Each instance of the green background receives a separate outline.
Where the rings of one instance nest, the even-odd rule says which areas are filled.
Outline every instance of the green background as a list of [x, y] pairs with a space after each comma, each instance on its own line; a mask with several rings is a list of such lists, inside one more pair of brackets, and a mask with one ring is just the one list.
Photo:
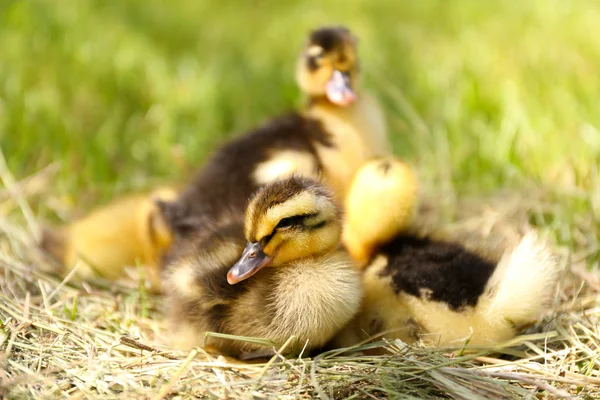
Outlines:
[[571, 242], [578, 217], [586, 220], [586, 234], [597, 243], [596, 213], [600, 211], [600, 193], [596, 174], [600, 156], [600, 23], [600, 2], [588, 1], [532, 0], [522, 1], [434, 0], [382, 1], [378, 0], [332, 1], [163, 1], [47, 0], [17, 1], [3, 0], [0, 5], [0, 146], [16, 179], [21, 179], [59, 160], [60, 167], [39, 199], [31, 200], [35, 211], [43, 218], [67, 218], [119, 194], [165, 182], [183, 181], [222, 140], [251, 128], [271, 116], [303, 103], [294, 81], [295, 60], [309, 30], [323, 24], [345, 24], [359, 36], [365, 87], [378, 95], [384, 107], [395, 151], [418, 167], [425, 186], [457, 194], [493, 192], [505, 187], [517, 191], [534, 186], [552, 192], [558, 205], [541, 220]]

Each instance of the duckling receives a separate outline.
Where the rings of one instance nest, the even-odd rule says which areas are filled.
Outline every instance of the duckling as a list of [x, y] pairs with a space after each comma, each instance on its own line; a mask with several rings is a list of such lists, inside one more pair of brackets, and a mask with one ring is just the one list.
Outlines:
[[384, 119], [376, 100], [360, 90], [356, 39], [346, 27], [324, 27], [311, 32], [306, 45], [299, 59], [297, 70], [297, 82], [301, 90], [309, 99], [307, 107], [302, 112], [294, 112], [272, 119], [253, 131], [234, 139], [216, 151], [176, 201], [161, 205], [176, 235], [183, 235], [207, 223], [206, 218], [216, 222], [222, 217], [234, 212], [244, 215], [250, 197], [259, 187], [272, 181], [293, 175], [299, 175], [322, 180], [333, 189], [337, 201], [342, 202], [353, 175], [364, 162], [374, 157], [389, 154], [389, 146]]
[[67, 274], [78, 262], [83, 261], [76, 274], [76, 278], [87, 279], [99, 275], [112, 280], [124, 276], [124, 266], [133, 266], [139, 263], [146, 267], [152, 290], [157, 292], [160, 287], [159, 261], [171, 244], [172, 235], [156, 203], [159, 199], [163, 201], [175, 199], [176, 193], [172, 188], [159, 188], [150, 193], [131, 195], [117, 200], [104, 206], [64, 227], [44, 229], [40, 243], [41, 248], [62, 264], [64, 268], [63, 274]]
[[194, 346], [209, 347], [225, 355], [237, 357], [264, 349], [259, 345], [239, 340], [229, 340], [204, 336], [209, 331], [240, 336], [258, 337], [267, 339], [280, 346], [294, 334], [298, 341], [287, 350], [296, 351], [304, 347], [308, 351], [323, 345], [356, 314], [359, 307], [362, 293], [360, 275], [348, 254], [339, 245], [341, 230], [341, 214], [330, 189], [309, 178], [294, 176], [264, 185], [249, 203], [244, 223], [233, 214], [223, 225], [207, 226], [184, 239], [175, 242], [166, 258], [164, 277], [164, 285], [174, 332], [175, 346], [185, 349]]
[[318, 146], [317, 151], [322, 163], [323, 175], [327, 184], [331, 186], [339, 197], [343, 200], [356, 172], [367, 160], [391, 154], [385, 119], [379, 103], [375, 97], [361, 89], [359, 63], [357, 55], [357, 38], [345, 27], [327, 27], [311, 32], [306, 48], [297, 65], [297, 81], [300, 88], [309, 98], [308, 107], [301, 115], [320, 121], [325, 131], [329, 133], [332, 146]]
[[406, 224], [416, 202], [415, 180], [408, 175], [408, 169], [397, 160], [385, 159], [369, 162], [358, 174], [346, 203], [346, 238], [352, 238], [345, 243], [351, 254], [355, 254], [360, 261], [369, 260], [364, 267], [363, 281], [365, 294], [359, 315], [334, 339], [334, 347], [346, 347], [382, 332], [390, 339], [398, 338], [408, 343], [420, 340], [429, 345], [444, 347], [489, 347], [510, 339], [525, 327], [534, 323], [542, 316], [552, 297], [561, 267], [545, 243], [532, 230], [523, 236], [516, 246], [507, 250], [498, 258], [468, 249], [460, 243], [417, 234]]

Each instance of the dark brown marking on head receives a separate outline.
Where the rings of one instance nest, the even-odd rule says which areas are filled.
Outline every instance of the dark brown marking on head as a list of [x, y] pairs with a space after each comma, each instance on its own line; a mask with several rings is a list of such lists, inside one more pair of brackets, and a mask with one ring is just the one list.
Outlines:
[[459, 311], [467, 307], [474, 307], [483, 293], [490, 277], [496, 268], [496, 264], [487, 260], [457, 244], [406, 235], [401, 235], [382, 248], [381, 253], [388, 255], [388, 266], [381, 272], [381, 276], [391, 276], [393, 288], [396, 293], [404, 292], [413, 296], [421, 298], [425, 295], [429, 300], [446, 303], [452, 310]]
[[311, 32], [309, 36], [309, 46], [319, 46], [323, 48], [325, 52], [333, 51], [338, 49], [346, 43], [350, 43], [355, 44], [356, 40], [352, 35], [349, 29], [340, 25], [339, 27], [322, 27]]

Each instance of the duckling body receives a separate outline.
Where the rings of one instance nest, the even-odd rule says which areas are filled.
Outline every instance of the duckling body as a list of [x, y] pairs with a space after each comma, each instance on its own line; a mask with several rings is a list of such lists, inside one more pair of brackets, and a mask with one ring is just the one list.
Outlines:
[[186, 348], [193, 346], [210, 346], [226, 354], [237, 356], [262, 349], [259, 345], [242, 341], [212, 338], [205, 339], [204, 332], [214, 332], [268, 339], [280, 346], [293, 335], [297, 337], [296, 351], [304, 347], [309, 350], [323, 345], [356, 314], [360, 303], [361, 287], [359, 274], [348, 254], [337, 246], [341, 229], [339, 211], [334, 204], [332, 194], [314, 181], [295, 177], [268, 184], [259, 190], [249, 206], [244, 225], [234, 219], [222, 226], [194, 234], [174, 245], [166, 261], [164, 282], [175, 330], [176, 346]]
[[317, 178], [321, 170], [320, 160], [317, 154], [317, 147], [327, 147], [332, 145], [328, 134], [317, 121], [305, 118], [297, 113], [290, 113], [269, 121], [250, 133], [236, 138], [217, 150], [208, 160], [198, 174], [174, 202], [162, 204], [163, 210], [175, 233], [184, 235], [207, 223], [219, 225], [221, 220], [237, 214], [242, 220], [251, 195], [261, 186], [274, 180], [295, 174]]
[[386, 338], [398, 338], [410, 344], [419, 340], [428, 345], [444, 347], [482, 347], [496, 345], [512, 338], [521, 330], [540, 318], [553, 292], [552, 287], [556, 282], [551, 258], [546, 248], [538, 243], [534, 234], [525, 237], [516, 249], [508, 252], [500, 261], [490, 260], [469, 251], [455, 243], [432, 240], [411, 235], [400, 236], [380, 250], [365, 270], [364, 277], [365, 297], [361, 310], [349, 329], [354, 333], [338, 345], [349, 345], [386, 331]]
[[[517, 246], [507, 250], [499, 259], [483, 252], [475, 252], [456, 242], [413, 233], [406, 224], [405, 213], [390, 213], [386, 207], [372, 207], [368, 221], [363, 224], [355, 213], [366, 208], [373, 197], [384, 197], [386, 204], [395, 201], [399, 209], [406, 209], [414, 199], [406, 193], [417, 193], [413, 186], [402, 187], [387, 181], [410, 183], [411, 179], [397, 178], [404, 172], [395, 160], [381, 160], [365, 166], [366, 172], [350, 191], [354, 198], [347, 201], [347, 218], [345, 236], [361, 240], [345, 241], [350, 252], [368, 260], [364, 265], [364, 299], [356, 318], [334, 339], [335, 346], [349, 346], [385, 331], [384, 337], [391, 339], [398, 338], [409, 343], [420, 340], [429, 345], [446, 347], [479, 346], [493, 346], [514, 337], [521, 329], [537, 321], [546, 309], [558, 279], [560, 267], [546, 245], [532, 232], [525, 235]], [[373, 226], [379, 226], [384, 238], [371, 237]]]
[[134, 266], [138, 263], [146, 267], [152, 290], [160, 287], [160, 275], [158, 269], [160, 257], [165, 254], [172, 241], [172, 235], [155, 202], [158, 198], [164, 201], [175, 199], [175, 190], [168, 188], [161, 188], [150, 193], [131, 195], [117, 200], [104, 206], [64, 227], [56, 229], [47, 229], [42, 233], [41, 247], [45, 250], [64, 266], [64, 274], [68, 273], [77, 263], [82, 262], [75, 276], [83, 280], [99, 274], [107, 279], [116, 279], [124, 275], [124, 266]]

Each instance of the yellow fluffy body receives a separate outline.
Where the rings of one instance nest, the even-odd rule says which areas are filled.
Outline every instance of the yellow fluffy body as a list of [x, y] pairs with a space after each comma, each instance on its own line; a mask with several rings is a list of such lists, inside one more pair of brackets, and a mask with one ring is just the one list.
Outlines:
[[99, 275], [109, 279], [117, 279], [123, 276], [125, 267], [140, 264], [147, 267], [147, 272], [154, 289], [160, 287], [160, 279], [157, 266], [159, 258], [166, 250], [171, 242], [171, 234], [154, 202], [155, 199], [168, 200], [175, 198], [175, 191], [164, 187], [149, 194], [131, 195], [117, 200], [62, 228], [46, 230], [42, 238], [41, 246], [63, 264], [66, 273], [79, 264], [76, 276], [83, 279]]

